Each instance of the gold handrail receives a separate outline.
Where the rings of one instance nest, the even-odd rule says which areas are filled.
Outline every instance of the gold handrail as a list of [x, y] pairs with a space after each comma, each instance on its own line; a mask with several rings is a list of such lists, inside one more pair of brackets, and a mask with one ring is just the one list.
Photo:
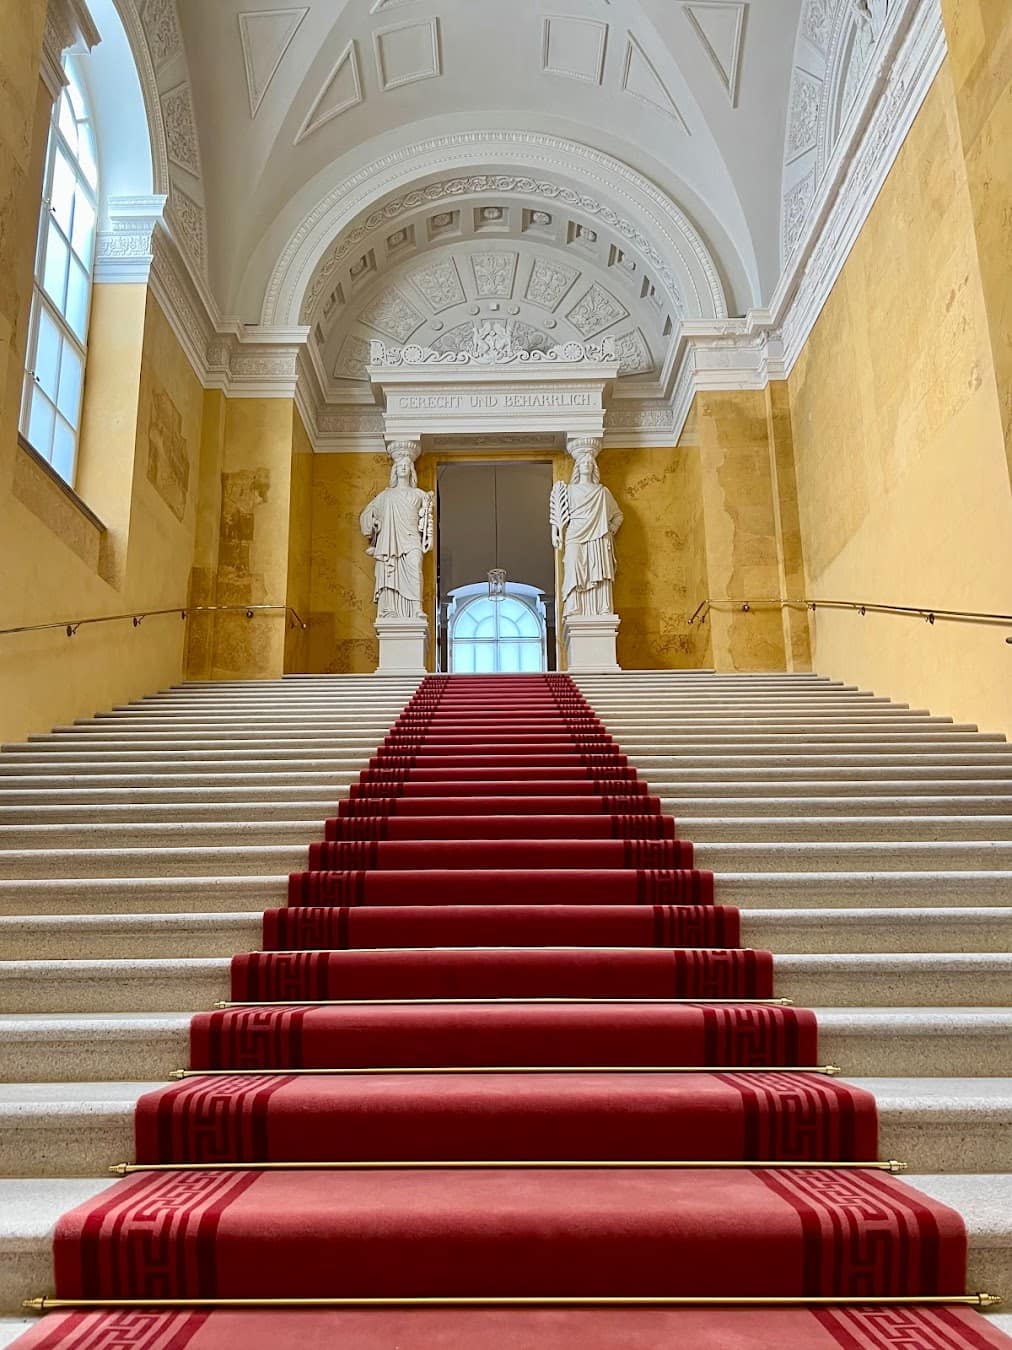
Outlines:
[[248, 620], [261, 612], [280, 612], [289, 617], [292, 627], [297, 627], [306, 632], [308, 625], [292, 607], [286, 605], [252, 604], [240, 605], [215, 605], [175, 606], [170, 608], [149, 610], [139, 609], [120, 614], [88, 617], [69, 621], [64, 620], [9, 628], [0, 630], [0, 637], [18, 634], [64, 629], [67, 637], [74, 637], [81, 626], [131, 619], [135, 629], [147, 618], [178, 614], [184, 622], [190, 615], [201, 613], [230, 612], [244, 613]]
[[711, 610], [734, 610], [742, 612], [765, 609], [795, 609], [815, 612], [820, 609], [849, 610], [864, 616], [870, 612], [921, 618], [931, 626], [937, 621], [956, 622], [1005, 627], [1012, 626], [1012, 615], [993, 613], [950, 610], [931, 607], [915, 607], [869, 602], [810, 599], [711, 599], [701, 601], [688, 620], [688, 624], [704, 623]]

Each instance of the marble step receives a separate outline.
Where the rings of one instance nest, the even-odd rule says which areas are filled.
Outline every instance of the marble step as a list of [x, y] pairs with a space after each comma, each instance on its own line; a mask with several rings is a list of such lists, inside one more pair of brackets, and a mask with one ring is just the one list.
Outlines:
[[[807, 842], [827, 843], [947, 841], [1012, 841], [1012, 816], [901, 815], [873, 817], [834, 815], [821, 816], [813, 812], [803, 818], [766, 816], [721, 818], [676, 813], [678, 835], [699, 844], [728, 841], [763, 843], [772, 839], [778, 843]], [[0, 843], [6, 831], [0, 827]]]
[[159, 794], [179, 788], [204, 794], [250, 788], [269, 796], [280, 790], [307, 789], [314, 794], [321, 790], [337, 789], [358, 781], [362, 769], [350, 767], [337, 771], [306, 770], [302, 771], [274, 770], [268, 772], [246, 771], [184, 772], [154, 771], [149, 767], [146, 772], [81, 773], [77, 770], [59, 775], [33, 772], [0, 778], [0, 800], [21, 799], [36, 800], [41, 792], [50, 800], [76, 793], [86, 794], [81, 800], [94, 800], [94, 792], [116, 792], [130, 801], [137, 800], [137, 792], [154, 790]]
[[[193, 822], [279, 822], [322, 821], [335, 814], [338, 802], [347, 796], [346, 788], [327, 794], [317, 793], [306, 800], [256, 800], [206, 800], [195, 790], [190, 800], [140, 802], [95, 800], [68, 801], [63, 793], [39, 794], [36, 803], [6, 804], [6, 794], [0, 790], [0, 826], [43, 826], [103, 823], [148, 825]], [[662, 798], [662, 809], [686, 824], [683, 832], [694, 839], [695, 821], [714, 818], [722, 823], [761, 817], [773, 824], [789, 820], [792, 828], [800, 821], [846, 818], [863, 822], [916, 817], [954, 819], [980, 818], [984, 823], [996, 817], [1012, 816], [1012, 793], [1006, 796], [808, 797]]]
[[[1012, 791], [999, 792], [1000, 785], [986, 779], [957, 784], [950, 793], [932, 792], [931, 784], [837, 784], [832, 795], [827, 795], [827, 784], [785, 785], [753, 784], [747, 789], [715, 784], [699, 790], [698, 796], [669, 783], [651, 785], [662, 800], [662, 810], [679, 818], [715, 817], [721, 819], [758, 816], [799, 818], [839, 816], [854, 817], [1012, 815]], [[789, 786], [794, 795], [786, 795]], [[880, 795], [870, 795], [872, 788]]]
[[[0, 1177], [104, 1176], [111, 1164], [134, 1159], [133, 1116], [138, 1097], [163, 1085], [149, 1082], [76, 1082], [0, 1084]], [[879, 1157], [903, 1160], [914, 1172], [1012, 1173], [1012, 1079], [867, 1078], [854, 1080], [877, 1097], [880, 1128]]]
[[[36, 1295], [53, 1291], [52, 1234], [59, 1215], [93, 1197], [110, 1184], [106, 1179], [64, 1177], [47, 1179], [5, 1179], [0, 1182], [0, 1211], [4, 1215], [0, 1236], [0, 1312], [9, 1316], [19, 1313], [26, 1293]], [[1001, 1174], [964, 1174], [949, 1176], [928, 1173], [910, 1175], [904, 1179], [963, 1213], [969, 1237], [967, 1288], [990, 1291], [1012, 1287], [1012, 1176]]]
[[[742, 945], [771, 950], [776, 954], [889, 953], [968, 953], [1012, 950], [1012, 906], [942, 907], [930, 905], [930, 892], [923, 907], [747, 909], [742, 910]], [[233, 953], [260, 949], [262, 938], [262, 908], [229, 911], [120, 913], [112, 912], [13, 915], [0, 917], [0, 953], [4, 960], [99, 960], [151, 958], [230, 957]]]
[[[839, 1007], [961, 1007], [971, 1004], [999, 1008], [1012, 1004], [1012, 954], [985, 952], [963, 953], [837, 953], [776, 955], [775, 984], [776, 995], [792, 999], [797, 1006], [809, 1006], [822, 998]], [[0, 1014], [46, 1014], [168, 1012], [187, 1007], [206, 1008], [229, 996], [229, 958], [204, 956], [187, 958], [125, 958], [121, 959], [0, 961]]]
[[[111, 848], [7, 849], [0, 852], [0, 880], [43, 879], [51, 877], [92, 877], [125, 878], [152, 876], [280, 876], [306, 868], [306, 847], [251, 843], [246, 845]], [[734, 872], [857, 871], [1012, 871], [1012, 842], [966, 842], [872, 843], [762, 843], [734, 842], [706, 843], [695, 850], [695, 866], [723, 875]]]
[[[851, 751], [921, 754], [1002, 749], [1012, 757], [1012, 750], [1000, 736], [974, 732], [920, 730], [773, 732], [708, 732], [702, 727], [680, 734], [655, 733], [649, 736], [627, 736], [618, 741], [620, 749], [634, 761], [645, 755], [741, 752], [744, 756], [783, 750], [802, 755]], [[170, 755], [174, 760], [219, 759], [226, 755], [238, 759], [309, 761], [340, 755], [370, 756], [378, 751], [386, 732], [358, 734], [344, 733], [338, 737], [327, 736], [291, 738], [217, 736], [101, 739], [77, 738], [5, 745], [1, 753], [22, 763], [39, 763], [58, 758], [68, 763], [83, 759], [158, 760]], [[495, 750], [497, 741], [459, 732], [449, 744], [466, 754], [472, 747], [478, 753]]]
[[[1008, 871], [955, 870], [949, 871], [807, 872], [768, 872], [742, 871], [717, 878], [717, 900], [743, 909], [860, 908], [863, 912], [892, 907], [919, 909], [928, 906], [965, 908], [1012, 907], [1012, 888]], [[0, 915], [46, 915], [218, 912], [250, 912], [287, 903], [287, 875], [224, 875], [166, 875], [103, 877], [48, 877], [0, 880]]]
[[9, 786], [33, 785], [37, 780], [59, 778], [60, 787], [93, 780], [100, 787], [103, 779], [149, 780], [155, 782], [183, 777], [200, 781], [210, 777], [220, 783], [248, 779], [278, 783], [286, 782], [355, 781], [367, 764], [367, 756], [304, 759], [300, 757], [276, 761], [266, 769], [257, 768], [264, 761], [255, 754], [240, 762], [223, 752], [220, 758], [186, 759], [179, 757], [146, 760], [142, 758], [86, 759], [76, 762], [53, 759], [22, 763], [19, 757], [0, 758], [0, 781], [6, 780]]
[[[274, 749], [319, 748], [370, 741], [374, 746], [383, 743], [391, 725], [329, 728], [307, 723], [281, 730], [275, 727], [245, 728], [219, 725], [204, 727], [133, 729], [114, 732], [67, 732], [33, 736], [28, 741], [3, 745], [2, 752], [12, 754], [82, 752], [134, 747], [145, 751], [163, 748], [260, 747]], [[882, 723], [846, 721], [749, 723], [743, 726], [722, 722], [704, 723], [688, 718], [681, 724], [658, 727], [639, 725], [625, 730], [611, 726], [610, 733], [619, 746], [687, 741], [796, 740], [804, 743], [818, 739], [926, 743], [956, 739], [961, 743], [990, 743], [1001, 738], [977, 732], [974, 727], [940, 727], [927, 724]], [[472, 734], [480, 741], [480, 729], [460, 725], [457, 734]], [[525, 723], [515, 729], [521, 734], [534, 734]]]
[[[1012, 1010], [969, 1006], [960, 1008], [816, 1008], [820, 1024], [820, 1061], [839, 1065], [846, 1076], [956, 1077], [972, 1068], [978, 1078], [1006, 1077], [1012, 1054]], [[188, 1063], [188, 1034], [193, 1009], [171, 1013], [89, 1014], [9, 1014], [0, 1016], [0, 1082], [70, 1081], [163, 1078]]]
[[784, 769], [803, 775], [814, 770], [826, 771], [829, 777], [847, 776], [850, 770], [874, 768], [887, 771], [890, 776], [902, 776], [920, 770], [979, 769], [1012, 771], [1012, 754], [1003, 745], [992, 750], [975, 748], [971, 745], [954, 744], [951, 748], [887, 746], [858, 748], [854, 747], [799, 746], [764, 749], [740, 746], [712, 750], [707, 747], [687, 747], [662, 753], [630, 755], [630, 765], [649, 780], [665, 775], [674, 775], [703, 770], [729, 770], [738, 775], [749, 773], [762, 777], [769, 770]]
[[[326, 817], [335, 814], [336, 807], [318, 816], [289, 820], [263, 820], [250, 818], [256, 814], [247, 810], [245, 818], [231, 821], [184, 820], [163, 822], [116, 822], [106, 819], [70, 824], [0, 824], [0, 858], [3, 850], [198, 847], [222, 847], [306, 845], [322, 837]], [[700, 845], [725, 842], [766, 844], [800, 842], [826, 843], [896, 842], [1012, 841], [1012, 816], [926, 816], [869, 818], [833, 816], [798, 819], [790, 817], [742, 817], [732, 818], [679, 816], [676, 826], [679, 836]]]
[[247, 845], [284, 847], [308, 844], [323, 837], [325, 819], [336, 814], [336, 803], [329, 812], [313, 817], [290, 820], [262, 820], [255, 818], [256, 812], [247, 811], [243, 819], [229, 822], [204, 821], [134, 822], [118, 823], [105, 819], [93, 823], [8, 825], [0, 823], [0, 860], [5, 850], [108, 849], [157, 849], [182, 846], [239, 848]]

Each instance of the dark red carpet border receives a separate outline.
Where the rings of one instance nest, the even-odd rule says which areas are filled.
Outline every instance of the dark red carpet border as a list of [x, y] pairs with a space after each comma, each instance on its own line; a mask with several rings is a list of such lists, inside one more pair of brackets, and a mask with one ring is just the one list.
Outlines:
[[[712, 875], [693, 869], [693, 853], [567, 676], [427, 678], [289, 883], [288, 908], [264, 914], [264, 950], [233, 959], [231, 1007], [193, 1017], [190, 1066], [204, 1073], [142, 1097], [136, 1113], [137, 1159], [145, 1163], [211, 1163], [209, 1170], [136, 1174], [61, 1219], [54, 1242], [57, 1293], [65, 1298], [272, 1297], [912, 1296], [963, 1292], [967, 1241], [959, 1215], [881, 1171], [768, 1165], [873, 1160], [878, 1145], [875, 1102], [867, 1092], [802, 1069], [818, 1064], [818, 1029], [811, 1011], [775, 1005], [771, 954], [741, 948], [738, 911], [714, 905]], [[636, 1345], [874, 1347], [897, 1343], [957, 1350], [1012, 1344], [960, 1309], [490, 1309], [74, 1315], [45, 1321], [23, 1344], [86, 1348], [115, 1343], [214, 1350], [229, 1343], [382, 1346]], [[264, 1170], [258, 1163], [401, 1162], [378, 1170]], [[757, 1164], [734, 1169], [704, 1166], [723, 1160]]]

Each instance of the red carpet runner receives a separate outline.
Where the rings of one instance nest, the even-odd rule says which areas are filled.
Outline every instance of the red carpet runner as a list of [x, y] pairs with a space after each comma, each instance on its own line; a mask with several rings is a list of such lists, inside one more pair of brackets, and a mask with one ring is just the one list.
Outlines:
[[[288, 908], [264, 914], [264, 951], [233, 959], [231, 1005], [193, 1018], [190, 1076], [141, 1099], [136, 1113], [137, 1162], [176, 1168], [138, 1171], [60, 1221], [55, 1241], [56, 1294], [72, 1299], [705, 1297], [958, 1295], [965, 1291], [966, 1238], [960, 1217], [881, 1170], [817, 1166], [877, 1159], [877, 1120], [872, 1096], [820, 1072], [815, 1015], [774, 1002], [771, 954], [741, 948], [738, 911], [714, 905], [712, 875], [693, 870], [693, 855], [568, 677], [427, 678], [291, 883]], [[27, 1347], [325, 1347], [655, 1347], [963, 1347], [1010, 1344], [965, 1308], [881, 1308], [455, 1308], [73, 1312], [47, 1318], [20, 1343]]]

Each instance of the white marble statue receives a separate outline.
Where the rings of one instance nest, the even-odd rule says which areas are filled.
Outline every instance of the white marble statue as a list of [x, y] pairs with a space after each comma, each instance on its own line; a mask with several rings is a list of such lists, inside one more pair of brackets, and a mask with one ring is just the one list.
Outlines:
[[378, 619], [425, 617], [422, 607], [422, 557], [432, 548], [434, 493], [419, 490], [413, 460], [418, 451], [398, 452], [395, 448], [390, 451], [394, 459], [389, 485], [370, 502], [360, 516], [360, 528], [369, 541], [367, 553], [375, 559], [375, 598]]
[[563, 550], [563, 617], [610, 614], [614, 612], [613, 583], [616, 571], [614, 537], [623, 522], [623, 515], [610, 491], [601, 483], [596, 458], [599, 443], [591, 441], [571, 448], [574, 466], [569, 484], [559, 483], [553, 487], [550, 500], [550, 519], [553, 547]]

